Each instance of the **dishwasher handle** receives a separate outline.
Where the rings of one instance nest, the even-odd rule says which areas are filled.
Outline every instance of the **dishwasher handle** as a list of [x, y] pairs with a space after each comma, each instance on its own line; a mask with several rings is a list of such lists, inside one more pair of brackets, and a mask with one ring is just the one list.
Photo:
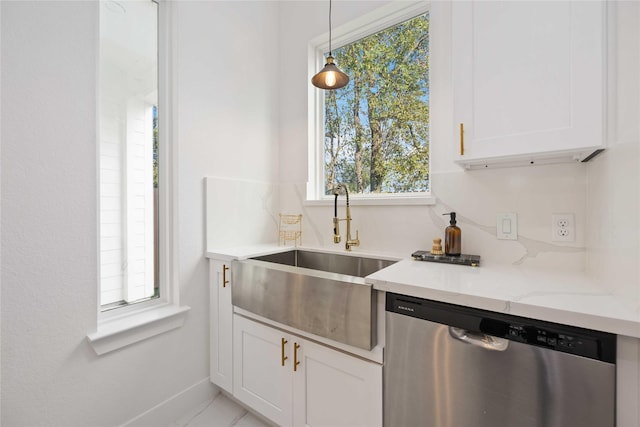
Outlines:
[[505, 339], [485, 334], [481, 332], [475, 332], [451, 326], [449, 326], [449, 333], [451, 337], [465, 343], [477, 346], [488, 350], [497, 351], [505, 351], [508, 347], [509, 341]]

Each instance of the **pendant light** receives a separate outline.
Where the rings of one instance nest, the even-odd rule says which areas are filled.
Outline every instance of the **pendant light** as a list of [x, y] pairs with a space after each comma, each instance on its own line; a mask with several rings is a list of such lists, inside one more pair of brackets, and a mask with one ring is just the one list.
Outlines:
[[331, 49], [331, 10], [332, 0], [330, 0], [329, 11], [329, 54], [326, 59], [326, 63], [322, 70], [312, 77], [311, 81], [313, 85], [321, 89], [325, 89], [332, 90], [341, 88], [347, 85], [349, 81], [349, 77], [338, 68], [334, 61]]

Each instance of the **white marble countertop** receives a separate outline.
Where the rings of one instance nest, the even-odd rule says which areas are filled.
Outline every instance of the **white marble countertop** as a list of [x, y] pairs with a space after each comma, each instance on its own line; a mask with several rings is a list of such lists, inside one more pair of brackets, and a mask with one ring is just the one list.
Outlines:
[[253, 257], [265, 255], [273, 253], [282, 252], [293, 249], [295, 247], [287, 246], [279, 246], [276, 244], [260, 244], [256, 245], [252, 245], [222, 248], [208, 249], [205, 255], [208, 258], [212, 258], [224, 261], [229, 261], [237, 259], [240, 260]]
[[[520, 316], [640, 338], [640, 308], [636, 302], [628, 302], [610, 293], [586, 274], [560, 272], [505, 265], [484, 264], [479, 267], [473, 267], [403, 259], [398, 262], [366, 277], [366, 282], [372, 284], [374, 289]], [[223, 260], [241, 259], [294, 249], [272, 244], [208, 250], [205, 256]], [[311, 250], [334, 251], [325, 249], [309, 248], [299, 248]], [[353, 255], [374, 255], [357, 251]]]
[[498, 312], [603, 331], [640, 338], [640, 310], [635, 306], [609, 293], [585, 274], [574, 274], [502, 265], [485, 265], [478, 267], [444, 264], [406, 259], [366, 277], [366, 282], [373, 284], [375, 289]]

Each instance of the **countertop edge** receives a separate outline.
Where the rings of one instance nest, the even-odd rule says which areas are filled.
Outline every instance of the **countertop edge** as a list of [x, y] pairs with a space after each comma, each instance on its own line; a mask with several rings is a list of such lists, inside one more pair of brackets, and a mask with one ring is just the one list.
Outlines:
[[[423, 283], [412, 283], [407, 280], [400, 282], [379, 278], [383, 275], [378, 272], [366, 278], [366, 282], [371, 284], [375, 290], [389, 292], [485, 310], [506, 314], [584, 328], [637, 338], [640, 338], [640, 314], [631, 307], [609, 314], [589, 312], [587, 307], [581, 307], [577, 310], [573, 307], [550, 306], [539, 303], [522, 301], [523, 297], [509, 297], [485, 296], [439, 288], [437, 284], [432, 287]], [[575, 298], [587, 298], [593, 301], [601, 302], [602, 307], [608, 304], [624, 306], [625, 302], [621, 299], [604, 291], [600, 294], [594, 293], [589, 288], [584, 295], [576, 295]], [[585, 286], [593, 286], [592, 282], [585, 280]], [[461, 268], [459, 265], [451, 268]], [[554, 298], [553, 293], [548, 298]]]
[[207, 249], [205, 253], [205, 257], [211, 259], [216, 259], [225, 261], [240, 260], [252, 257], [261, 256], [296, 249], [292, 246], [279, 246], [276, 244], [255, 244], [257, 245], [252, 245], [232, 247]]

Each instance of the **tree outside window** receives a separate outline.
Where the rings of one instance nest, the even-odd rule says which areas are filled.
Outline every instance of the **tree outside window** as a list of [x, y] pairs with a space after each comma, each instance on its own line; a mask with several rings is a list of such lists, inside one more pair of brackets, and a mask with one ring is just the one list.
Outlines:
[[325, 194], [330, 195], [337, 183], [345, 183], [353, 194], [415, 193], [429, 191], [429, 13], [411, 19], [332, 51], [338, 66], [351, 77], [349, 84], [341, 89], [325, 92], [324, 166]]

